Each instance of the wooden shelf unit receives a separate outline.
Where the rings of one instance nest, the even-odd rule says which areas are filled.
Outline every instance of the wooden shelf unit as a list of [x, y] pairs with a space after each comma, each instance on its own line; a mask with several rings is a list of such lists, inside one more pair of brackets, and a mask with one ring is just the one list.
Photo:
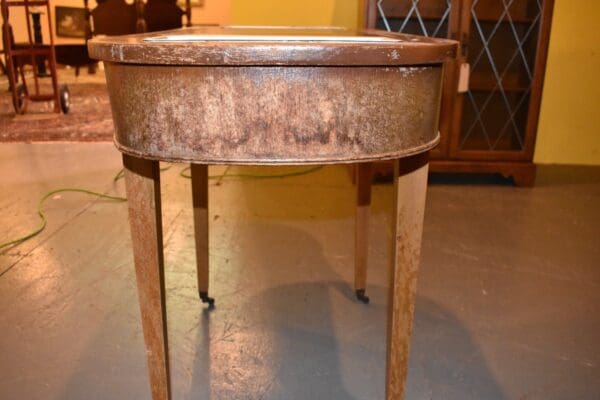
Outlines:
[[[365, 27], [453, 39], [461, 42], [461, 54], [456, 61], [447, 63], [440, 118], [441, 143], [432, 153], [431, 171], [444, 172], [498, 173], [512, 177], [518, 186], [532, 186], [535, 180], [535, 167], [533, 157], [554, 0], [515, 0], [508, 2], [497, 0], [382, 0], [379, 5], [377, 0], [365, 0]], [[470, 64], [469, 90], [463, 94], [458, 92], [458, 82], [462, 63]], [[383, 164], [374, 167], [375, 173], [389, 171], [389, 165]]]

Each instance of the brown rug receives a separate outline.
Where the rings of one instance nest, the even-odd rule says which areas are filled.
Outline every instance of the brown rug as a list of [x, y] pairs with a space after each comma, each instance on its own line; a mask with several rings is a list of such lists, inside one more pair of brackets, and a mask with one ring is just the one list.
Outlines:
[[[2, 83], [0, 97], [0, 142], [70, 141], [111, 141], [113, 132], [111, 112], [103, 76], [85, 76], [75, 79], [72, 71], [65, 71], [59, 74], [59, 81], [68, 85], [70, 96], [70, 109], [68, 114], [58, 114], [53, 112], [53, 102], [29, 102], [26, 113], [22, 115], [15, 115], [12, 103], [12, 97], [8, 89], [5, 76], [0, 76]], [[42, 79], [41, 90], [52, 93], [49, 79]]]

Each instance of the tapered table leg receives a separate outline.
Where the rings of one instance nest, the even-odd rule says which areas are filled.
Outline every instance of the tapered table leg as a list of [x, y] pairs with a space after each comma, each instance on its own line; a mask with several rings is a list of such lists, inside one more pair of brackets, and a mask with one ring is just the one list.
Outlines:
[[356, 174], [357, 202], [356, 206], [355, 223], [355, 291], [358, 300], [368, 304], [369, 298], [365, 295], [367, 275], [368, 247], [368, 233], [369, 211], [371, 200], [371, 163], [358, 163], [355, 168]]
[[209, 232], [208, 209], [208, 166], [200, 164], [191, 164], [192, 188], [194, 215], [195, 238], [197, 266], [197, 276], [199, 295], [202, 301], [210, 306], [214, 306], [214, 299], [208, 297], [209, 281]]
[[161, 212], [159, 162], [146, 160], [124, 155], [123, 160], [125, 168], [126, 191], [128, 200], [130, 224], [138, 290], [152, 396], [153, 400], [170, 400], [169, 364], [165, 298], [165, 290]]
[[427, 165], [428, 153], [418, 155], [401, 159], [395, 163], [395, 215], [393, 243], [393, 252], [389, 298], [388, 333], [386, 396], [387, 400], [403, 400], [405, 382], [407, 374], [410, 340], [411, 335], [419, 264], [427, 181], [428, 163]]

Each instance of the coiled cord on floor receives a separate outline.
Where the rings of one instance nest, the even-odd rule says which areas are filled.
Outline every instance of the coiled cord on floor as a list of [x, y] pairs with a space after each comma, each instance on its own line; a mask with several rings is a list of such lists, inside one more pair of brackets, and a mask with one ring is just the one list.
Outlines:
[[0, 243], [0, 250], [4, 248], [22, 243], [36, 236], [44, 230], [47, 224], [47, 220], [43, 208], [44, 202], [50, 197], [56, 194], [68, 192], [73, 193], [82, 193], [119, 202], [123, 202], [127, 200], [126, 198], [117, 196], [108, 195], [105, 193], [99, 193], [85, 189], [75, 188], [63, 188], [61, 189], [53, 190], [45, 194], [39, 201], [37, 209], [37, 213], [40, 219], [40, 223], [38, 227], [28, 234], [19, 238], [2, 243]]
[[[0, 251], [6, 248], [18, 245], [40, 234], [46, 228], [47, 220], [43, 207], [46, 200], [52, 196], [59, 193], [80, 193], [118, 202], [124, 202], [128, 200], [125, 197], [110, 195], [80, 188], [61, 188], [45, 193], [38, 203], [37, 213], [40, 219], [39, 226], [29, 233], [21, 237], [6, 242], [0, 243]], [[316, 166], [307, 169], [279, 174], [228, 174], [229, 169], [228, 167], [222, 175], [210, 175], [208, 179], [221, 181], [225, 179], [230, 180], [265, 179], [279, 179], [310, 174], [322, 169], [322, 166]], [[113, 177], [113, 183], [124, 177], [124, 170], [122, 169]], [[191, 175], [185, 173], [191, 168], [187, 167], [180, 171], [179, 176], [190, 179]], [[161, 171], [165, 171], [171, 168], [171, 165], [160, 169]]]

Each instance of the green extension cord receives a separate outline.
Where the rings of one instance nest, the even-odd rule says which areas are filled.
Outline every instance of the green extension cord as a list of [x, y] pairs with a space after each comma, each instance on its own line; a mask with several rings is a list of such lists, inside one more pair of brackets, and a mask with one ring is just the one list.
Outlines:
[[[19, 238], [6, 242], [0, 244], [0, 250], [11, 246], [15, 246], [24, 242], [38, 235], [46, 228], [47, 220], [43, 208], [45, 201], [50, 197], [56, 194], [68, 192], [71, 193], [81, 193], [94, 196], [100, 198], [120, 202], [128, 201], [125, 197], [113, 196], [84, 189], [74, 188], [64, 188], [47, 192], [38, 203], [37, 212], [40, 219], [40, 224], [35, 230], [28, 234]], [[248, 174], [228, 174], [228, 168], [222, 175], [210, 176], [207, 178], [221, 180], [225, 178], [230, 179], [279, 179], [304, 175], [312, 173], [322, 169], [322, 166], [316, 166], [305, 170], [279, 174], [264, 175]], [[113, 183], [124, 177], [124, 170], [122, 169], [113, 177]], [[191, 175], [185, 173], [191, 168], [187, 167], [180, 171], [180, 176], [190, 179]], [[163, 171], [168, 170], [172, 166], [170, 165], [159, 170]]]
[[[232, 178], [236, 180], [251, 179], [279, 179], [298, 176], [305, 175], [315, 172], [323, 168], [322, 166], [317, 166], [303, 170], [287, 173], [277, 174], [268, 174], [264, 175], [252, 174], [229, 174], [228, 169], [221, 175], [210, 176], [207, 178], [211, 180], [218, 179], [216, 180], [230, 179]], [[185, 173], [190, 170], [190, 167], [186, 167], [180, 171], [180, 176], [190, 179], [192, 175]]]
[[41, 220], [39, 226], [32, 232], [22, 237], [0, 244], [0, 250], [4, 248], [22, 243], [36, 236], [46, 228], [47, 220], [43, 208], [44, 202], [50, 197], [58, 193], [71, 192], [82, 193], [95, 196], [102, 198], [120, 202], [123, 202], [127, 200], [125, 197], [113, 196], [84, 189], [72, 188], [64, 188], [51, 191], [45, 194], [39, 202], [38, 205], [37, 212]]

